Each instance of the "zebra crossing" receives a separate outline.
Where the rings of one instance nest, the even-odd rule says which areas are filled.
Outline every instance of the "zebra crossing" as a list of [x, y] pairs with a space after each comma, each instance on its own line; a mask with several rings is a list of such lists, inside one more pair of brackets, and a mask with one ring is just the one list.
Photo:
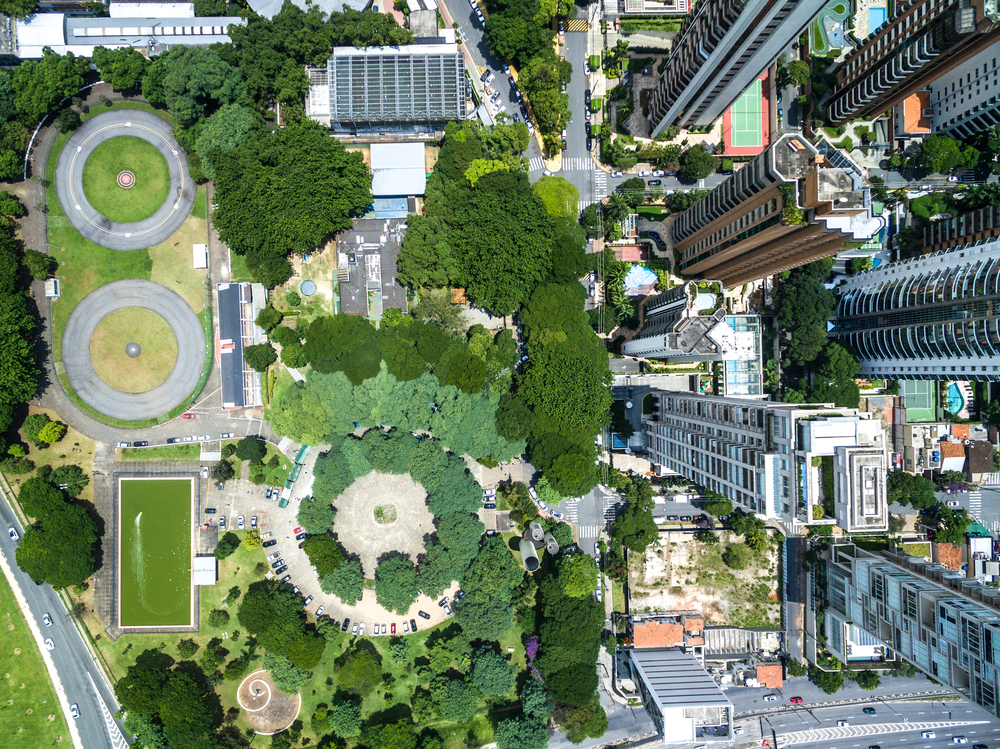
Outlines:
[[603, 526], [586, 525], [588, 526], [578, 526], [579, 535], [579, 539], [599, 538], [602, 530], [603, 530]]
[[584, 210], [588, 206], [599, 201], [591, 200], [580, 200], [578, 203], [578, 214]]
[[529, 171], [540, 171], [545, 169], [544, 161], [542, 157], [534, 157], [529, 160]]
[[128, 749], [129, 745], [121, 731], [112, 714], [97, 688], [89, 671], [87, 671], [87, 675], [95, 694], [100, 705], [103, 720], [108, 731], [113, 749]]
[[594, 198], [599, 201], [604, 199], [608, 194], [607, 174], [600, 170], [595, 172], [594, 181]]
[[1000, 485], [1000, 472], [995, 472], [990, 474], [986, 477], [982, 483], [983, 486], [995, 486]]
[[594, 167], [594, 161], [589, 157], [564, 157], [562, 160], [562, 171], [591, 171]]
[[567, 498], [559, 505], [558, 510], [563, 516], [564, 519], [571, 523], [576, 524], [578, 517], [579, 498]]
[[605, 495], [603, 503], [603, 516], [606, 522], [612, 522], [616, 517], [618, 512], [618, 508], [625, 503], [616, 496], [609, 496]]
[[969, 515], [979, 521], [981, 520], [982, 500], [981, 492], [977, 489], [969, 491]]

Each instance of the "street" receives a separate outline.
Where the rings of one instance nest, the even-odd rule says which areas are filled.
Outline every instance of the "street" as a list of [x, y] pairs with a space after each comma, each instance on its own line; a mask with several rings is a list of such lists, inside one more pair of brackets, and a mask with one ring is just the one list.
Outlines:
[[[68, 723], [74, 724], [84, 748], [111, 747], [122, 749], [127, 745], [113, 716], [119, 706], [58, 594], [48, 585], [37, 585], [14, 563], [14, 552], [17, 544], [11, 540], [6, 529], [13, 526], [23, 539], [24, 531], [8, 503], [0, 501], [0, 522], [3, 528], [0, 549], [28, 605], [21, 613], [34, 622], [44, 638], [51, 638], [56, 646], [51, 655], [57, 678], [65, 692], [67, 704], [58, 706], [63, 710]], [[74, 703], [79, 705], [80, 718], [74, 721], [68, 713], [68, 705]], [[52, 626], [44, 626], [42, 619], [47, 612], [52, 618]], [[113, 739], [109, 731], [117, 732]]]

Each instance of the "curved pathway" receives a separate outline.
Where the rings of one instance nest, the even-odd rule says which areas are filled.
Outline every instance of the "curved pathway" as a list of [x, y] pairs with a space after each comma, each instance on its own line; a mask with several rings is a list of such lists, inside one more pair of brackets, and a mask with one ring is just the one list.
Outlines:
[[[206, 344], [201, 322], [184, 299], [162, 285], [147, 280], [127, 279], [106, 284], [85, 297], [70, 315], [62, 340], [62, 354], [65, 371], [72, 387], [83, 400], [98, 411], [110, 417], [123, 420], [143, 420], [163, 415], [189, 397], [199, 382], [205, 364]], [[144, 308], [159, 314], [170, 326], [177, 340], [177, 360], [170, 374], [162, 384], [144, 393], [126, 393], [112, 388], [97, 375], [90, 358], [90, 341], [100, 321], [110, 313], [128, 307]]]
[[[147, 248], [165, 241], [183, 224], [192, 208], [198, 187], [189, 177], [186, 155], [172, 137], [170, 125], [160, 117], [140, 110], [116, 110], [101, 114], [87, 121], [68, 139], [60, 154], [55, 174], [55, 185], [64, 214], [80, 234], [92, 242], [111, 249], [125, 251]], [[111, 139], [123, 136], [140, 138], [155, 147], [166, 160], [170, 176], [170, 185], [167, 199], [153, 215], [141, 221], [130, 223], [113, 222], [94, 209], [87, 200], [83, 187], [83, 172], [86, 161], [96, 147]], [[123, 190], [123, 200], [129, 199]]]

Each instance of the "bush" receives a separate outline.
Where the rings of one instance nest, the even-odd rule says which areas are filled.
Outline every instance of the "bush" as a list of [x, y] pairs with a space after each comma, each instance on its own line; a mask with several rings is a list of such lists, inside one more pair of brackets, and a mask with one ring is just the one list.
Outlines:
[[722, 558], [728, 567], [735, 570], [741, 570], [746, 569], [752, 557], [750, 549], [744, 544], [736, 544], [730, 543], [722, 554]]

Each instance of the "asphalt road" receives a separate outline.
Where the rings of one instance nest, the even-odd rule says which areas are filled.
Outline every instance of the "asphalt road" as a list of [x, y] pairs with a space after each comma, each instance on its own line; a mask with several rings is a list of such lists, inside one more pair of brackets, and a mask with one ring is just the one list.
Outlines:
[[[60, 154], [56, 169], [55, 180], [60, 203], [67, 218], [85, 238], [110, 249], [126, 251], [151, 247], [165, 241], [183, 224], [191, 210], [198, 188], [188, 175], [187, 161], [183, 149], [173, 140], [171, 125], [157, 115], [137, 110], [117, 110], [102, 114], [89, 120], [73, 133]], [[121, 136], [136, 137], [149, 143], [158, 150], [165, 159], [170, 175], [170, 186], [167, 199], [153, 215], [141, 221], [129, 223], [117, 223], [103, 216], [90, 205], [83, 190], [83, 171], [87, 158], [99, 144]], [[141, 186], [142, 174], [137, 174], [136, 185]], [[128, 200], [126, 192], [122, 200]]]
[[[92, 407], [111, 418], [136, 421], [157, 417], [182, 404], [196, 388], [205, 366], [206, 344], [202, 323], [181, 296], [163, 285], [142, 279], [126, 279], [105, 285], [88, 295], [71, 313], [62, 339], [62, 356], [66, 374], [74, 391]], [[172, 371], [160, 385], [144, 393], [126, 393], [111, 387], [95, 372], [90, 353], [90, 341], [98, 325], [108, 314], [129, 307], [145, 308], [159, 314], [170, 327], [177, 341], [177, 359]]]
[[[56, 646], [51, 653], [57, 674], [70, 704], [78, 703], [81, 717], [74, 722], [79, 733], [84, 749], [95, 749], [99, 747], [113, 747], [119, 749], [126, 745], [119, 735], [117, 742], [112, 743], [101, 700], [112, 715], [118, 710], [119, 706], [56, 592], [49, 585], [36, 585], [14, 562], [15, 543], [8, 537], [7, 528], [14, 526], [23, 539], [24, 531], [7, 502], [0, 503], [0, 521], [3, 531], [0, 541], [0, 551], [7, 560], [29, 607], [23, 611], [25, 616], [34, 620], [44, 637], [51, 638]], [[44, 613], [49, 613], [53, 621], [52, 626], [45, 626], [42, 621]]]

